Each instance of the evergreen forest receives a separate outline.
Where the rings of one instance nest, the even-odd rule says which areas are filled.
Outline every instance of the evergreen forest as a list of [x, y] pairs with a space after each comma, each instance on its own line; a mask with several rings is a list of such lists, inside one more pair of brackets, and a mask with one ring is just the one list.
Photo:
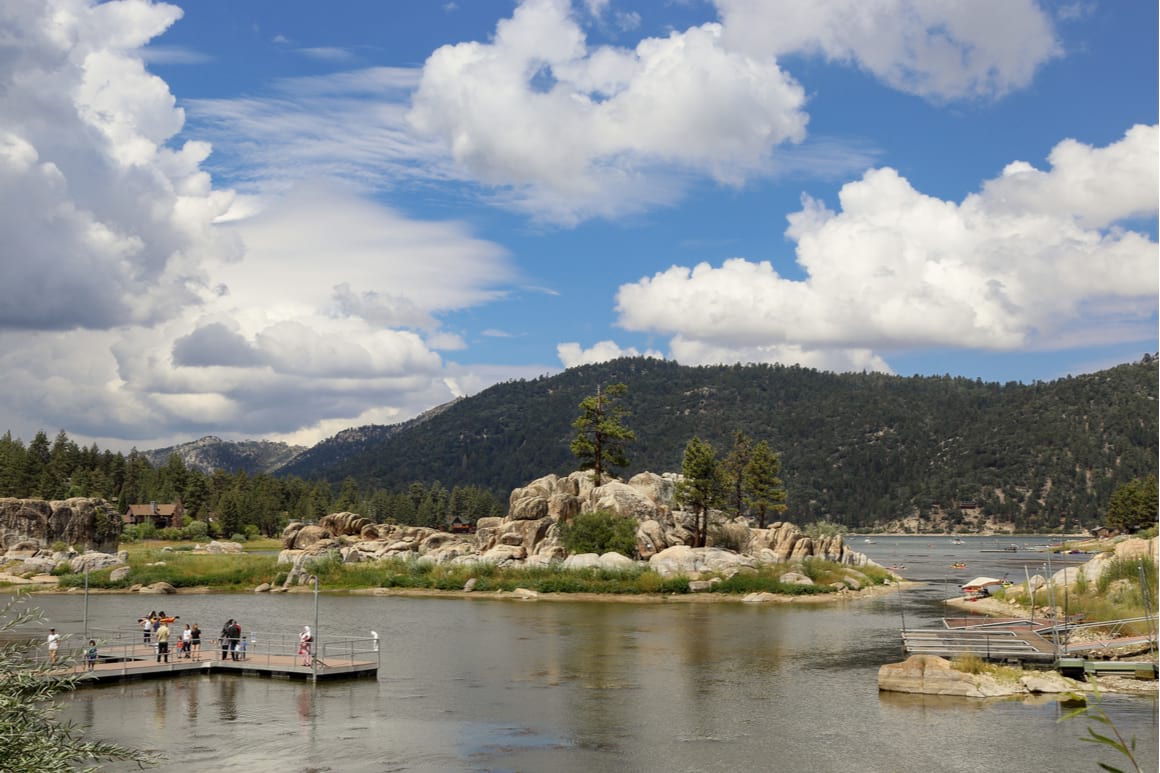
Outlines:
[[609, 384], [628, 385], [620, 401], [634, 438], [625, 448], [627, 464], [609, 471], [624, 479], [640, 471], [679, 472], [686, 443], [696, 436], [725, 454], [738, 430], [777, 453], [787, 494], [784, 518], [802, 524], [825, 520], [859, 531], [905, 516], [945, 515], [952, 525], [970, 511], [1012, 523], [1021, 531], [1049, 531], [1102, 525], [1115, 489], [1158, 472], [1157, 359], [1149, 354], [1138, 362], [1048, 382], [998, 384], [952, 376], [902, 377], [874, 373], [836, 374], [797, 366], [763, 365], [689, 367], [658, 359], [628, 358], [572, 369], [557, 375], [503, 383], [397, 426], [356, 428], [305, 451], [271, 474], [222, 469], [209, 473], [187, 467], [176, 453], [157, 466], [136, 450], [125, 454], [77, 446], [62, 430], [52, 442], [42, 431], [27, 444], [9, 434], [0, 437], [0, 496], [35, 497], [102, 496], [125, 510], [128, 504], [182, 498], [188, 515], [204, 521], [213, 516], [216, 533], [277, 533], [288, 519], [314, 520], [327, 513], [348, 510], [373, 519], [439, 527], [454, 515], [468, 521], [502, 513], [510, 491], [548, 473], [567, 474], [579, 466], [570, 448], [581, 402]]

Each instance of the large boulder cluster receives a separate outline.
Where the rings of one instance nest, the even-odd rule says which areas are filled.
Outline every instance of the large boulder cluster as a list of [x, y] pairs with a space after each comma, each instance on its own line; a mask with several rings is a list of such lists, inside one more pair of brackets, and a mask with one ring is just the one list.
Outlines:
[[635, 565], [630, 558], [616, 554], [569, 556], [560, 538], [561, 524], [581, 514], [606, 510], [636, 523], [636, 549], [639, 557], [664, 576], [680, 574], [692, 577], [707, 573], [727, 575], [762, 564], [794, 563], [814, 556], [856, 567], [868, 563], [866, 556], [848, 549], [840, 536], [812, 539], [790, 522], [775, 522], [767, 528], [755, 528], [743, 519], [730, 519], [716, 510], [710, 514], [709, 545], [694, 549], [696, 515], [681, 508], [677, 498], [678, 475], [643, 472], [625, 481], [604, 478], [598, 486], [590, 472], [576, 472], [566, 476], [547, 475], [511, 492], [507, 516], [479, 519], [474, 534], [452, 534], [432, 528], [376, 523], [348, 511], [324, 516], [316, 526], [293, 521], [283, 532], [283, 551], [278, 561], [292, 565], [287, 584], [302, 583], [309, 574], [303, 564], [325, 556], [350, 563], [400, 557], [434, 563], [464, 563], [483, 562], [501, 565], [540, 566], [563, 561], [565, 566], [612, 568]]
[[121, 517], [111, 503], [99, 498], [74, 498], [59, 500], [0, 498], [0, 563], [10, 582], [15, 578], [30, 580], [46, 576], [62, 567], [74, 572], [93, 571], [126, 562], [126, 555], [116, 553], [122, 527]]
[[58, 542], [83, 550], [111, 553], [116, 552], [122, 530], [122, 520], [114, 505], [103, 499], [78, 497], [61, 500], [0, 498], [0, 551], [4, 552], [48, 549]]

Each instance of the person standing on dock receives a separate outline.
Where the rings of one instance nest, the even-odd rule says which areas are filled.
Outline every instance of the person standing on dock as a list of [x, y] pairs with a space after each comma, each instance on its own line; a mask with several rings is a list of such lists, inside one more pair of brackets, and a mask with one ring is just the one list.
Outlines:
[[48, 655], [50, 664], [55, 665], [57, 662], [57, 658], [60, 642], [62, 637], [56, 633], [56, 628], [51, 628], [47, 640]]
[[303, 630], [300, 635], [300, 640], [299, 655], [302, 657], [302, 666], [310, 666], [311, 662], [312, 638], [311, 630], [309, 626], [304, 626]]
[[153, 619], [156, 613], [152, 611], [147, 616], [138, 620], [142, 624], [143, 642], [144, 645], [149, 646], [151, 642], [151, 635], [153, 628]]
[[157, 651], [157, 658], [156, 662], [160, 663], [163, 662], [168, 663], [168, 645], [170, 632], [167, 623], [162, 621], [156, 631]]
[[221, 649], [221, 660], [227, 660], [230, 646], [230, 636], [234, 620], [230, 618], [223, 626], [219, 635], [219, 641]]
[[191, 634], [190, 643], [192, 659], [196, 661], [200, 661], [201, 631], [198, 624], [194, 623], [191, 629], [190, 634]]
[[186, 659], [191, 659], [191, 653], [192, 633], [191, 626], [187, 623], [182, 633], [182, 643], [181, 647], [182, 651], [182, 656]]
[[85, 659], [88, 672], [89, 671], [93, 671], [97, 660], [98, 650], [95, 640], [90, 639], [85, 650]]
[[241, 632], [240, 624], [235, 620], [232, 624], [229, 635], [230, 641], [230, 650], [231, 658], [234, 662], [239, 661]]

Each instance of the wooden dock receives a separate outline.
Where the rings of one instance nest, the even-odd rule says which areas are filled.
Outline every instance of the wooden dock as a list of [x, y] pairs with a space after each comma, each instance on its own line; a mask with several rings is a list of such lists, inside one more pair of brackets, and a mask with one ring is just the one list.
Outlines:
[[141, 643], [104, 643], [99, 646], [97, 659], [90, 670], [78, 650], [61, 659], [68, 665], [51, 673], [63, 676], [78, 676], [77, 687], [138, 679], [166, 678], [214, 673], [312, 681], [357, 678], [377, 678], [380, 661], [377, 638], [350, 638], [322, 643], [316, 656], [305, 666], [297, 652], [284, 645], [276, 644], [267, 648], [251, 645], [236, 661], [229, 657], [222, 659], [219, 648], [204, 648], [198, 660], [173, 651], [168, 654], [168, 661], [158, 662], [155, 647]]

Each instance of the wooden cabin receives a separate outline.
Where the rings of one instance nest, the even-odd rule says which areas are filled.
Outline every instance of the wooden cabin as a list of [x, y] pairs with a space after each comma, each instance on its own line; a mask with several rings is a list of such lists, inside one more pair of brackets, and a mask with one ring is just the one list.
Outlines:
[[173, 503], [164, 503], [152, 502], [144, 504], [132, 504], [123, 515], [123, 522], [125, 526], [135, 525], [150, 522], [158, 529], [167, 528], [181, 528], [185, 525], [184, 512], [182, 504], [179, 500]]

